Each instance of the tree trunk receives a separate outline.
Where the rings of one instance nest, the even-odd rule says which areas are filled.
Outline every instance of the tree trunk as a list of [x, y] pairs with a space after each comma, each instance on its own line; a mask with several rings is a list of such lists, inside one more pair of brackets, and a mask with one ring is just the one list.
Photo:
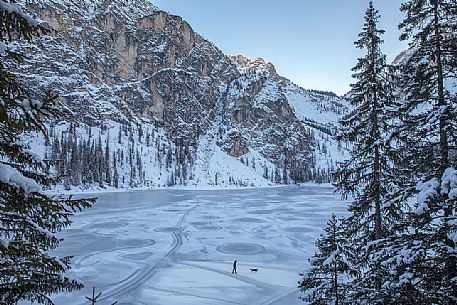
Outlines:
[[[381, 237], [381, 218], [380, 195], [380, 166], [379, 147], [379, 143], [377, 143], [374, 148], [373, 173], [373, 178], [375, 209], [375, 240], [380, 239]], [[377, 111], [378, 106], [377, 95], [377, 87], [373, 88], [372, 113], [372, 130], [371, 135], [375, 141], [379, 140], [378, 120]], [[373, 84], [377, 83], [375, 66], [375, 62], [376, 42], [372, 39], [371, 46], [371, 56], [372, 82]]]
[[[338, 285], [338, 279], [337, 260], [335, 255], [334, 268], [334, 285], [335, 301], [335, 305], [337, 305], [339, 304]], [[336, 221], [333, 225], [333, 231], [334, 251], [336, 252], [338, 248], [337, 237], [337, 232]]]
[[[380, 239], [382, 234], [381, 227], [381, 215], [380, 192], [380, 170], [379, 143], [376, 143], [374, 147], [373, 174], [373, 192], [375, 207], [375, 232], [374, 239], [376, 240]], [[378, 112], [377, 114], [378, 102], [377, 89], [376, 87], [373, 88], [372, 115], [372, 130], [371, 135], [374, 141], [378, 141], [380, 137], [378, 123]], [[372, 84], [376, 84], [377, 80], [375, 66], [376, 65], [375, 61], [376, 43], [373, 36], [371, 43], [371, 56], [372, 80]], [[381, 280], [378, 273], [375, 277], [375, 289], [380, 291], [381, 287]], [[380, 271], [376, 267], [376, 272]]]
[[[449, 148], [448, 137], [446, 127], [448, 124], [448, 110], [442, 112], [441, 108], [446, 106], [444, 91], [444, 80], [443, 73], [442, 54], [440, 36], [440, 30], [438, 10], [438, 2], [435, 0], [434, 7], [434, 19], [435, 41], [435, 51], [437, 71], [438, 102], [439, 110], [441, 114], [439, 122], [440, 148], [440, 166], [438, 174], [440, 175], [437, 177], [441, 179], [444, 172], [449, 166]], [[453, 214], [453, 209], [452, 205], [450, 205], [444, 209], [444, 238], [447, 249], [451, 249], [455, 246], [453, 241], [448, 236], [450, 229], [447, 222]], [[445, 268], [450, 279], [452, 279], [457, 275], [456, 266], [456, 258], [449, 253], [446, 253], [446, 259]], [[456, 292], [454, 290], [454, 297], [457, 297]]]

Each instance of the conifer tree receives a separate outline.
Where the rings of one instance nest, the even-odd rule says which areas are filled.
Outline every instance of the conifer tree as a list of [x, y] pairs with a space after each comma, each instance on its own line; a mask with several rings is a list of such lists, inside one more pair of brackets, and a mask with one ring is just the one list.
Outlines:
[[364, 271], [358, 277], [353, 279], [351, 286], [352, 299], [360, 303], [365, 301], [372, 302], [381, 289], [382, 275], [387, 271], [382, 266], [370, 257], [379, 242], [390, 233], [390, 224], [396, 222], [400, 213], [399, 203], [393, 204], [389, 196], [395, 174], [391, 167], [394, 162], [394, 151], [387, 140], [387, 132], [389, 128], [390, 114], [387, 110], [392, 102], [392, 93], [385, 56], [382, 52], [380, 47], [383, 42], [380, 36], [385, 32], [377, 27], [380, 16], [370, 0], [365, 16], [363, 30], [359, 35], [359, 40], [355, 42], [356, 47], [366, 50], [366, 55], [359, 59], [353, 70], [357, 82], [351, 86], [350, 100], [355, 109], [353, 113], [341, 121], [342, 131], [338, 138], [353, 144], [350, 159], [341, 164], [335, 175], [337, 188], [345, 199], [349, 195], [353, 195], [353, 200], [349, 207], [350, 216], [345, 220], [347, 228], [347, 240], [355, 249], [357, 259], [351, 263], [359, 269]]
[[457, 198], [457, 180], [455, 151], [457, 146], [457, 112], [456, 82], [457, 70], [457, 4], [455, 0], [411, 0], [402, 4], [401, 9], [405, 14], [405, 18], [399, 27], [404, 31], [400, 39], [410, 39], [410, 48], [403, 58], [400, 66], [399, 91], [403, 94], [402, 103], [397, 111], [402, 114], [400, 123], [397, 129], [398, 137], [403, 143], [402, 156], [404, 160], [403, 177], [411, 177], [410, 182], [402, 185], [398, 192], [406, 197], [416, 196], [416, 201], [411, 212], [405, 214], [405, 220], [398, 224], [398, 233], [394, 236], [389, 237], [383, 251], [379, 253], [379, 259], [391, 270], [390, 275], [384, 286], [389, 290], [389, 297], [404, 302], [419, 304], [457, 304], [456, 244], [457, 220], [456, 214]]
[[100, 187], [104, 187], [104, 183], [106, 179], [105, 174], [106, 174], [106, 170], [105, 166], [106, 166], [102, 145], [101, 134], [99, 134], [96, 153], [97, 155], [97, 159], [96, 157], [97, 162], [96, 165], [98, 169], [98, 179], [99, 185]]
[[109, 136], [107, 137], [105, 148], [105, 158], [104, 156], [105, 164], [104, 166], [105, 170], [105, 175], [106, 183], [109, 185], [113, 184], [112, 183], [112, 176], [111, 172], [110, 155]]
[[113, 153], [113, 172], [114, 170], [113, 177], [113, 186], [116, 188], [120, 187], [119, 186], [119, 175], [117, 165], [117, 159], [115, 153]]
[[336, 216], [333, 214], [325, 229], [325, 235], [321, 236], [316, 242], [318, 250], [310, 261], [310, 270], [304, 274], [303, 280], [300, 284], [300, 288], [303, 292], [302, 300], [307, 302], [312, 305], [323, 305], [332, 304], [336, 305], [346, 303], [346, 299], [345, 282], [348, 274], [354, 274], [349, 261], [353, 254], [348, 248], [345, 248], [345, 236], [341, 222], [337, 220]]
[[11, 60], [19, 60], [21, 56], [9, 50], [10, 43], [18, 39], [30, 40], [44, 30], [38, 23], [23, 12], [20, 6], [11, 1], [0, 1], [0, 8], [0, 304], [15, 304], [22, 300], [48, 304], [53, 304], [48, 295], [64, 290], [72, 290], [81, 288], [83, 284], [64, 275], [70, 267], [70, 257], [57, 257], [48, 253], [58, 246], [61, 240], [54, 234], [71, 224], [70, 217], [73, 212], [91, 206], [91, 200], [73, 200], [66, 198], [52, 198], [42, 193], [42, 186], [50, 183], [49, 179], [44, 170], [44, 165], [31, 154], [20, 140], [21, 133], [34, 131], [46, 134], [43, 118], [54, 114], [53, 99], [49, 93], [45, 98], [33, 97], [6, 68], [5, 62]]
[[142, 124], [140, 124], [138, 128], [138, 139], [139, 143], [143, 143], [142, 140], [143, 135], [143, 131]]

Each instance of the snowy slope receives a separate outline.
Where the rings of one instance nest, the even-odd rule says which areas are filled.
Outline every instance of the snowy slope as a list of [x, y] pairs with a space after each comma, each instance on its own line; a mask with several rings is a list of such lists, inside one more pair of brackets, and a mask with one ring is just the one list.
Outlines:
[[[115, 169], [119, 177], [117, 187], [212, 186], [260, 186], [313, 180], [326, 181], [336, 161], [344, 158], [344, 151], [333, 139], [338, 118], [349, 110], [344, 100], [331, 93], [306, 90], [278, 75], [272, 63], [267, 63], [262, 59], [251, 60], [242, 56], [226, 56], [215, 46], [193, 31], [189, 24], [180, 18], [161, 11], [145, 0], [107, 1], [34, 0], [21, 2], [28, 11], [47, 22], [50, 32], [31, 43], [20, 44], [17, 49], [28, 55], [22, 64], [9, 64], [28, 87], [39, 94], [49, 89], [58, 94], [64, 110], [62, 116], [49, 122], [52, 129], [51, 141], [47, 143], [41, 138], [30, 137], [32, 148], [46, 159], [61, 188], [112, 188]], [[145, 133], [150, 137], [149, 144], [145, 144]], [[86, 158], [76, 162], [76, 158]]]

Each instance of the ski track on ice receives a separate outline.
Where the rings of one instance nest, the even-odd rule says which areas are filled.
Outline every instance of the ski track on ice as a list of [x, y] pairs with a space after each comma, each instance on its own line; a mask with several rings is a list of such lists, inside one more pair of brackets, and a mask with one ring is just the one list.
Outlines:
[[[169, 250], [156, 264], [152, 265], [141, 263], [143, 267], [134, 271], [134, 272], [120, 282], [116, 283], [112, 287], [102, 294], [100, 301], [105, 301], [110, 299], [114, 299], [119, 296], [126, 295], [136, 290], [139, 285], [151, 279], [159, 268], [183, 245], [182, 226], [186, 217], [199, 206], [198, 202], [194, 206], [187, 210], [181, 217], [176, 225], [176, 231], [170, 232], [173, 238], [173, 242]], [[210, 267], [193, 264], [189, 262], [179, 262], [178, 264], [212, 272], [234, 278], [238, 281], [253, 285], [258, 288], [266, 292], [271, 291], [275, 286], [264, 282], [247, 277], [238, 275], [235, 277], [229, 272]], [[245, 304], [234, 301], [199, 295], [186, 292], [180, 292], [154, 287], [151, 288], [158, 291], [169, 292], [181, 295], [185, 295], [210, 300], [224, 302], [230, 304], [236, 304], [243, 305]], [[259, 302], [251, 305], [273, 305], [278, 301], [296, 291], [296, 287], [278, 295], [273, 295]], [[135, 248], [135, 246], [128, 246], [112, 250], [102, 251], [88, 255], [82, 258], [78, 263], [89, 257], [104, 253], [112, 252], [125, 249]], [[283, 229], [277, 221], [271, 218], [281, 230], [283, 233]], [[150, 247], [153, 244], [149, 244], [138, 248]], [[122, 260], [130, 262], [127, 258]]]
[[277, 302], [286, 297], [296, 292], [297, 292], [298, 288], [295, 288], [291, 289], [286, 292], [279, 295], [273, 296], [269, 298], [258, 303], [254, 303], [253, 305], [275, 305], [276, 303]]
[[[110, 299], [114, 299], [119, 296], [127, 295], [137, 289], [139, 285], [151, 279], [159, 268], [173, 255], [174, 255], [183, 244], [182, 227], [186, 217], [201, 204], [197, 202], [194, 206], [187, 210], [181, 217], [176, 225], [176, 231], [170, 232], [173, 239], [171, 247], [167, 252], [156, 264], [152, 265], [141, 263], [143, 267], [136, 270], [127, 277], [111, 286], [111, 288], [103, 292], [100, 301], [106, 301]], [[234, 276], [230, 272], [186, 262], [179, 262], [178, 264], [212, 272], [234, 278], [238, 281], [253, 285], [258, 288], [266, 292], [270, 291], [275, 286], [264, 282], [240, 275]], [[234, 304], [245, 305], [235, 301], [199, 295], [186, 292], [180, 292], [161, 288], [151, 287], [153, 289], [158, 291], [169, 292], [179, 295], [185, 295], [208, 300], [212, 300], [222, 302], [229, 304]], [[252, 305], [274, 305], [275, 302], [287, 296], [296, 291], [295, 288], [279, 295], [274, 295]], [[85, 256], [78, 261], [79, 266], [83, 260], [99, 254], [112, 252], [127, 249], [135, 248], [135, 246], [128, 246], [112, 250], [102, 251]], [[138, 248], [148, 247], [154, 244], [148, 244]], [[122, 260], [130, 262], [127, 258]]]
[[203, 266], [198, 265], [187, 262], [183, 263], [181, 261], [180, 265], [188, 266], [196, 268], [213, 272], [228, 276], [245, 283], [253, 285], [257, 287], [266, 291], [268, 291], [275, 286], [264, 282], [246, 277], [238, 274], [234, 275], [231, 272], [219, 270], [219, 269]]
[[208, 300], [212, 300], [226, 303], [231, 304], [246, 305], [245, 303], [241, 303], [233, 301], [222, 299], [217, 298], [213, 297], [203, 296], [195, 294], [166, 289], [161, 288], [157, 288], [153, 287], [152, 289], [159, 291], [171, 293], [178, 295], [187, 296], [197, 297], [198, 298]]
[[[125, 254], [138, 252], [134, 250], [148, 251], [155, 249], [154, 240], [145, 238], [143, 243], [137, 246], [130, 244], [115, 243], [115, 247], [84, 255], [75, 262], [75, 267], [83, 269], [88, 266], [89, 270], [100, 263], [105, 255], [118, 262], [122, 261], [126, 263], [126, 272], [123, 279], [112, 277], [111, 283], [106, 282], [97, 289], [103, 293], [100, 298], [101, 303], [110, 304], [116, 300], [130, 299], [140, 292], [153, 291], [164, 293], [170, 297], [195, 299], [195, 304], [202, 303], [211, 304], [258, 305], [297, 304], [294, 300], [298, 290], [295, 284], [286, 282], [270, 283], [268, 279], [256, 278], [238, 274], [234, 276], [226, 267], [227, 261], [218, 259], [212, 261], [225, 265], [207, 265], [202, 260], [192, 260], [192, 256], [185, 259], [184, 247], [187, 239], [187, 222], [199, 217], [203, 214], [213, 215], [217, 211], [210, 211], [211, 207], [218, 205], [205, 195], [203, 200], [198, 196], [191, 199], [185, 198], [181, 200], [170, 200], [171, 205], [165, 205], [156, 207], [168, 207], [162, 212], [173, 212], [171, 219], [164, 219], [163, 227], [151, 226], [147, 228], [160, 233], [160, 243], [157, 248], [161, 251], [147, 259], [136, 260]], [[168, 268], [174, 266], [180, 266], [187, 267], [196, 271], [200, 270], [231, 279], [245, 286], [247, 285], [254, 289], [245, 288], [243, 292], [252, 291], [252, 295], [247, 295], [241, 299], [224, 295], [214, 294], [212, 289], [209, 294], [202, 290], [185, 289], [181, 290], [172, 284], [168, 287], [154, 287], [152, 280]], [[257, 221], [252, 221], [251, 226], [240, 226], [240, 231], [243, 236], [255, 236], [258, 232], [262, 233], [261, 238], [268, 238], [271, 229], [275, 232], [274, 238], [281, 241], [280, 245], [291, 243], [292, 248], [305, 254], [310, 255], [309, 245], [313, 236], [317, 234], [316, 230], [305, 231], [300, 235], [295, 236], [294, 231], [288, 231], [289, 225], [274, 216], [275, 210], [271, 206], [277, 202], [273, 200], [264, 208], [270, 212], [260, 214], [255, 220], [262, 219], [260, 226]], [[241, 205], [237, 203], [245, 197], [239, 197], [234, 201], [228, 200], [230, 208], [246, 210], [255, 212], [259, 209], [258, 205]], [[127, 217], [132, 209], [115, 209], [116, 217], [121, 222], [123, 217]], [[133, 301], [139, 305], [150, 305], [150, 299], [145, 298]], [[321, 215], [319, 211], [311, 215], [303, 215], [305, 219], [313, 220], [316, 215]], [[282, 269], [277, 266], [271, 266], [272, 271], [277, 270], [292, 271], [286, 268]], [[297, 204], [296, 211], [309, 210]], [[235, 221], [234, 216], [229, 213], [226, 219]], [[86, 305], [82, 299], [77, 299], [76, 304]], [[257, 202], [256, 198], [247, 197], [247, 201]], [[232, 232], [221, 228], [222, 231], [231, 236]], [[104, 235], [97, 231], [97, 236], [102, 240]], [[139, 203], [137, 208], [140, 210], [144, 207]], [[146, 215], [142, 221], [150, 221]], [[79, 230], [84, 230], [86, 221]], [[94, 214], [105, 213], [96, 210]], [[295, 222], [291, 227], [300, 225]], [[182, 258], [180, 249], [184, 250]], [[297, 195], [304, 196], [297, 191]], [[213, 204], [207, 206], [208, 201]], [[269, 225], [264, 227], [265, 222]], [[308, 196], [318, 196], [312, 194]]]
[[128, 294], [136, 289], [142, 283], [147, 281], [151, 279], [159, 267], [172, 256], [181, 246], [183, 242], [182, 235], [182, 224], [190, 212], [198, 207], [199, 203], [197, 201], [197, 204], [185, 212], [178, 222], [176, 226], [177, 230], [171, 233], [173, 240], [172, 245], [170, 249], [156, 264], [152, 265], [143, 264], [144, 268], [139, 269], [134, 272], [122, 281], [122, 283], [116, 286], [112, 287], [103, 294], [100, 301], [102, 301], [119, 296]]
[[[281, 225], [278, 220], [272, 217], [265, 217], [269, 220], [275, 223], [275, 224], [278, 228], [280, 231], [278, 232], [281, 232], [280, 237], [283, 238], [290, 240], [293, 244], [297, 245], [297, 243], [302, 241], [302, 240], [288, 236], [284, 234], [285, 230], [284, 229]], [[309, 251], [303, 250], [298, 247], [295, 247], [295, 249], [306, 254], [307, 255], [312, 255], [313, 253]]]
[[[155, 240], [148, 240], [149, 243], [146, 244], [141, 246], [134, 246], [136, 245], [131, 246], [127, 246], [101, 251], [99, 251], [85, 255], [79, 259], [75, 262], [74, 267], [76, 269], [80, 268], [84, 266], [83, 262], [88, 259], [92, 257], [97, 256], [101, 254], [109, 253], [130, 249], [137, 249], [146, 248], [151, 246], [155, 244]], [[122, 260], [131, 262], [131, 261], [118, 257]]]

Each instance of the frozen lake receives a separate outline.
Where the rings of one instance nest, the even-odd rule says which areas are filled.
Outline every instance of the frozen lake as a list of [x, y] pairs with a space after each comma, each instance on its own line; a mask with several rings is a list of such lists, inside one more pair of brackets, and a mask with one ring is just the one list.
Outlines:
[[[108, 305], [115, 301], [119, 304], [201, 305], [236, 304], [250, 305], [263, 304], [299, 304], [297, 286], [300, 276], [314, 250], [314, 240], [318, 237], [332, 212], [344, 214], [346, 206], [330, 186], [301, 186], [258, 189], [195, 191], [171, 190], [140, 191], [100, 194], [94, 207], [75, 216], [73, 225], [61, 234], [65, 239], [58, 251], [59, 255], [74, 255], [72, 275], [83, 281], [86, 287], [81, 291], [59, 295], [53, 298], [58, 305], [86, 304], [84, 296], [90, 296], [93, 286], [103, 293], [99, 304]], [[231, 274], [233, 260], [238, 260], [238, 275]], [[258, 268], [258, 273], [251, 273], [249, 268]]]

